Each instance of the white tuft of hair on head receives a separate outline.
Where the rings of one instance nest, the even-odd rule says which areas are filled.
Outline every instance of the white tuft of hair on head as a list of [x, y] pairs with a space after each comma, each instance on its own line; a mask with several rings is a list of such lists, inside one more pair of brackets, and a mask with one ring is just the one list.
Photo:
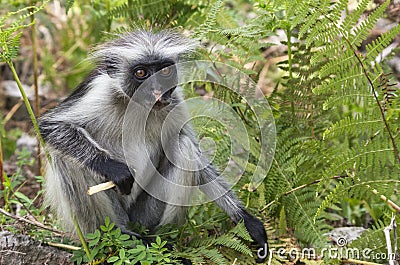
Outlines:
[[127, 61], [138, 60], [145, 57], [152, 56], [157, 56], [170, 58], [178, 61], [181, 56], [191, 53], [199, 46], [199, 42], [196, 40], [188, 38], [177, 32], [170, 30], [166, 30], [155, 33], [142, 30], [137, 31], [120, 35], [118, 39], [106, 43], [100, 46], [91, 53], [91, 59], [98, 63], [101, 63], [108, 58], [121, 58]]

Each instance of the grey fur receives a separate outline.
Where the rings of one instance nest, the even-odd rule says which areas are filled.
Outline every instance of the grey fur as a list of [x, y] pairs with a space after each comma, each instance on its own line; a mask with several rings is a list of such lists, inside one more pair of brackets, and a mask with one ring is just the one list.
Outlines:
[[[215, 201], [229, 216], [236, 223], [243, 219], [252, 237], [263, 247], [266, 242], [266, 235], [262, 223], [248, 213], [215, 169], [200, 152], [195, 135], [190, 126], [185, 125], [180, 132], [181, 120], [186, 120], [188, 115], [184, 106], [176, 105], [182, 101], [178, 86], [171, 95], [172, 117], [165, 126], [164, 121], [171, 109], [167, 108], [159, 111], [151, 111], [147, 118], [140, 105], [124, 119], [132, 89], [126, 79], [131, 74], [129, 68], [132, 63], [147, 60], [171, 60], [176, 63], [182, 55], [189, 53], [196, 47], [196, 43], [170, 31], [155, 32], [140, 31], [121, 36], [117, 39], [101, 46], [92, 53], [92, 58], [98, 66], [71, 96], [40, 118], [40, 127], [52, 160], [52, 166], [48, 166], [46, 176], [46, 201], [55, 212], [67, 229], [73, 229], [72, 214], [76, 217], [84, 233], [92, 232], [102, 224], [107, 216], [126, 232], [128, 222], [137, 222], [151, 230], [162, 224], [183, 221], [185, 214], [186, 205], [190, 204], [190, 194], [178, 192], [161, 184], [158, 174], [175, 183], [185, 186], [198, 186], [214, 181], [212, 185], [203, 186], [202, 191], [213, 198], [217, 194], [225, 194]], [[99, 161], [104, 161], [126, 173], [126, 165], [136, 170], [134, 177], [135, 181], [129, 195], [124, 195], [115, 188], [90, 196], [86, 194], [87, 188], [108, 180], [96, 167]], [[188, 163], [179, 167], [170, 161], [187, 161], [188, 157], [200, 158], [194, 162], [207, 166], [199, 170], [184, 170], [198, 166]], [[153, 197], [143, 190], [143, 184], [147, 191], [154, 191], [171, 203], [165, 203]], [[161, 130], [166, 138], [168, 153], [173, 155], [167, 158], [161, 144]], [[123, 127], [131, 130], [128, 134], [122, 135]], [[179, 146], [172, 140], [179, 140]], [[148, 150], [148, 155], [143, 150]]]

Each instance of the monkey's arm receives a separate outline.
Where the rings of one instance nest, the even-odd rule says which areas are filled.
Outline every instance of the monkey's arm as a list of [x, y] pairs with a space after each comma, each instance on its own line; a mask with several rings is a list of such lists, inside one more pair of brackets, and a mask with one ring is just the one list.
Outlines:
[[72, 158], [95, 172], [104, 176], [115, 184], [123, 194], [130, 194], [134, 179], [127, 165], [112, 158], [106, 150], [100, 147], [84, 128], [73, 124], [61, 122], [50, 121], [43, 117], [39, 123], [41, 133], [47, 145], [61, 154]]

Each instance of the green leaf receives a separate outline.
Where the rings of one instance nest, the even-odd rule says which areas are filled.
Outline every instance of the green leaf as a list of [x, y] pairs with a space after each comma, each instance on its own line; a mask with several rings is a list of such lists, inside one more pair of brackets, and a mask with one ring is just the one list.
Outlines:
[[137, 259], [141, 261], [144, 260], [147, 254], [144, 250], [143, 252], [139, 252], [141, 253], [137, 256]]
[[108, 257], [107, 262], [108, 262], [112, 263], [117, 261], [118, 259], [119, 261], [119, 257], [117, 256], [113, 256], [109, 258]]
[[123, 234], [119, 236], [119, 240], [124, 241], [125, 241], [130, 239], [130, 235], [126, 234]]
[[31, 204], [32, 202], [32, 200], [27, 197], [27, 196], [22, 193], [18, 191], [13, 194], [24, 202], [28, 204]]
[[119, 253], [119, 257], [122, 259], [124, 259], [126, 256], [125, 250], [124, 249], [120, 249]]

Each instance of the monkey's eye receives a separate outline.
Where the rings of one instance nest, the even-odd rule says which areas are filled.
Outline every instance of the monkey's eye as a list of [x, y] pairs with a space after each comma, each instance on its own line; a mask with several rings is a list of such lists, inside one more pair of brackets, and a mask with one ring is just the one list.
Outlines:
[[166, 77], [171, 75], [172, 72], [171, 67], [165, 67], [161, 69], [160, 72], [161, 75]]
[[137, 69], [134, 74], [135, 74], [135, 75], [138, 79], [142, 79], [146, 78], [148, 73], [147, 72], [146, 70], [142, 69]]

